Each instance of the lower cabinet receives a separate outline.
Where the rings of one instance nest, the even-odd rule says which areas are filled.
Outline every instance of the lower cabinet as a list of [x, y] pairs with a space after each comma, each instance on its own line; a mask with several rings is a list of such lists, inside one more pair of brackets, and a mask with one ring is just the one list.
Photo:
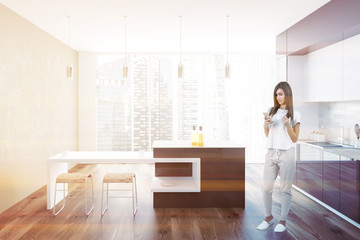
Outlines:
[[359, 161], [354, 160], [347, 158], [342, 157], [340, 164], [340, 212], [351, 219], [357, 222], [360, 222], [360, 209], [359, 202], [360, 198], [359, 197]]
[[299, 156], [297, 160], [296, 172], [294, 184], [301, 189], [336, 210], [358, 223], [360, 223], [360, 160], [355, 160], [336, 154], [322, 150], [316, 147], [312, 147], [306, 144], [301, 144], [297, 146], [300, 147]]
[[322, 180], [323, 176], [322, 175], [323, 171], [322, 154], [322, 150], [318, 148], [313, 147], [303, 144], [299, 145], [300, 149], [299, 153], [300, 159], [298, 159], [296, 169], [296, 177], [295, 182], [298, 187], [320, 200], [322, 200]]
[[331, 207], [338, 211], [339, 211], [340, 201], [340, 191], [339, 193], [340, 185], [340, 156], [336, 154], [330, 153], [324, 151], [323, 170], [323, 184], [322, 188], [323, 194], [323, 199], [322, 201]]
[[320, 200], [322, 200], [322, 175], [319, 174], [314, 171], [311, 170], [312, 166], [319, 164], [320, 166], [320, 163], [312, 163], [309, 167], [310, 163], [301, 164], [301, 163], [297, 165], [296, 172], [297, 179], [296, 180], [297, 186], [311, 195], [315, 197]]

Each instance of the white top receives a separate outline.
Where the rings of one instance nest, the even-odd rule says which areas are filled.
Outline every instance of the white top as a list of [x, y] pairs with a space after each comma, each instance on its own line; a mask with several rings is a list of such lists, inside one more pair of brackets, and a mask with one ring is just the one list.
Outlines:
[[[276, 113], [271, 117], [272, 121], [272, 122], [269, 126], [269, 131], [268, 138], [266, 144], [266, 148], [286, 150], [296, 146], [295, 145], [295, 144], [291, 139], [282, 120], [282, 119], [288, 112], [288, 110], [278, 109]], [[291, 127], [293, 127], [298, 123], [300, 123], [301, 118], [300, 113], [294, 110], [294, 119], [289, 119]]]
[[153, 152], [138, 152], [116, 151], [66, 151], [48, 158], [48, 163], [70, 162], [79, 163], [100, 163], [98, 164], [107, 163], [146, 163], [169, 162], [199, 162], [200, 158], [153, 158]]
[[245, 148], [245, 146], [239, 144], [239, 143], [228, 141], [204, 141], [204, 146], [192, 146], [191, 144], [191, 140], [185, 141], [177, 140], [179, 141], [162, 141], [158, 140], [160, 141], [154, 141], [152, 147], [155, 148]]

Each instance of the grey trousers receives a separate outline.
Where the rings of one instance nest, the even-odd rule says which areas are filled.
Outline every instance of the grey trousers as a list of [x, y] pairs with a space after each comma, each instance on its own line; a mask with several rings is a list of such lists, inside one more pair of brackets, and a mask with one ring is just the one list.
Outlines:
[[292, 195], [291, 190], [293, 179], [295, 172], [296, 165], [295, 154], [295, 148], [291, 148], [287, 150], [269, 149], [268, 150], [265, 157], [265, 161], [263, 177], [263, 198], [266, 216], [272, 215], [272, 195], [274, 183], [279, 173], [280, 179], [281, 203], [281, 211], [280, 220], [285, 221], [287, 217], [290, 207]]

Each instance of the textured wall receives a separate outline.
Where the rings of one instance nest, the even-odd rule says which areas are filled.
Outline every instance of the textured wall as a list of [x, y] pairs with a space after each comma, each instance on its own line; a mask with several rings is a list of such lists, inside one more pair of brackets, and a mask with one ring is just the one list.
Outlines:
[[[48, 157], [61, 151], [78, 149], [78, 102], [77, 53], [59, 41], [4, 6], [0, 3], [0, 213], [39, 188], [45, 185], [47, 177], [46, 172], [47, 166], [46, 162]], [[66, 67], [71, 62], [74, 67], [74, 78], [69, 80], [66, 76]]]

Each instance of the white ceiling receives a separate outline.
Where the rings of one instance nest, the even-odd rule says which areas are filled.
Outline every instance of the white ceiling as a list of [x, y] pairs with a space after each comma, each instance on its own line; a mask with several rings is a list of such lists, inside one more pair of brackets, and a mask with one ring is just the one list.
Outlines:
[[67, 15], [71, 15], [71, 48], [80, 51], [103, 52], [124, 52], [124, 23], [123, 16], [127, 15], [127, 52], [179, 52], [179, 20], [178, 16], [182, 15], [182, 52], [226, 52], [226, 15], [230, 15], [229, 22], [229, 52], [275, 52], [275, 36], [330, 1], [328, 0], [0, 0], [0, 2], [67, 45], [69, 27]]

